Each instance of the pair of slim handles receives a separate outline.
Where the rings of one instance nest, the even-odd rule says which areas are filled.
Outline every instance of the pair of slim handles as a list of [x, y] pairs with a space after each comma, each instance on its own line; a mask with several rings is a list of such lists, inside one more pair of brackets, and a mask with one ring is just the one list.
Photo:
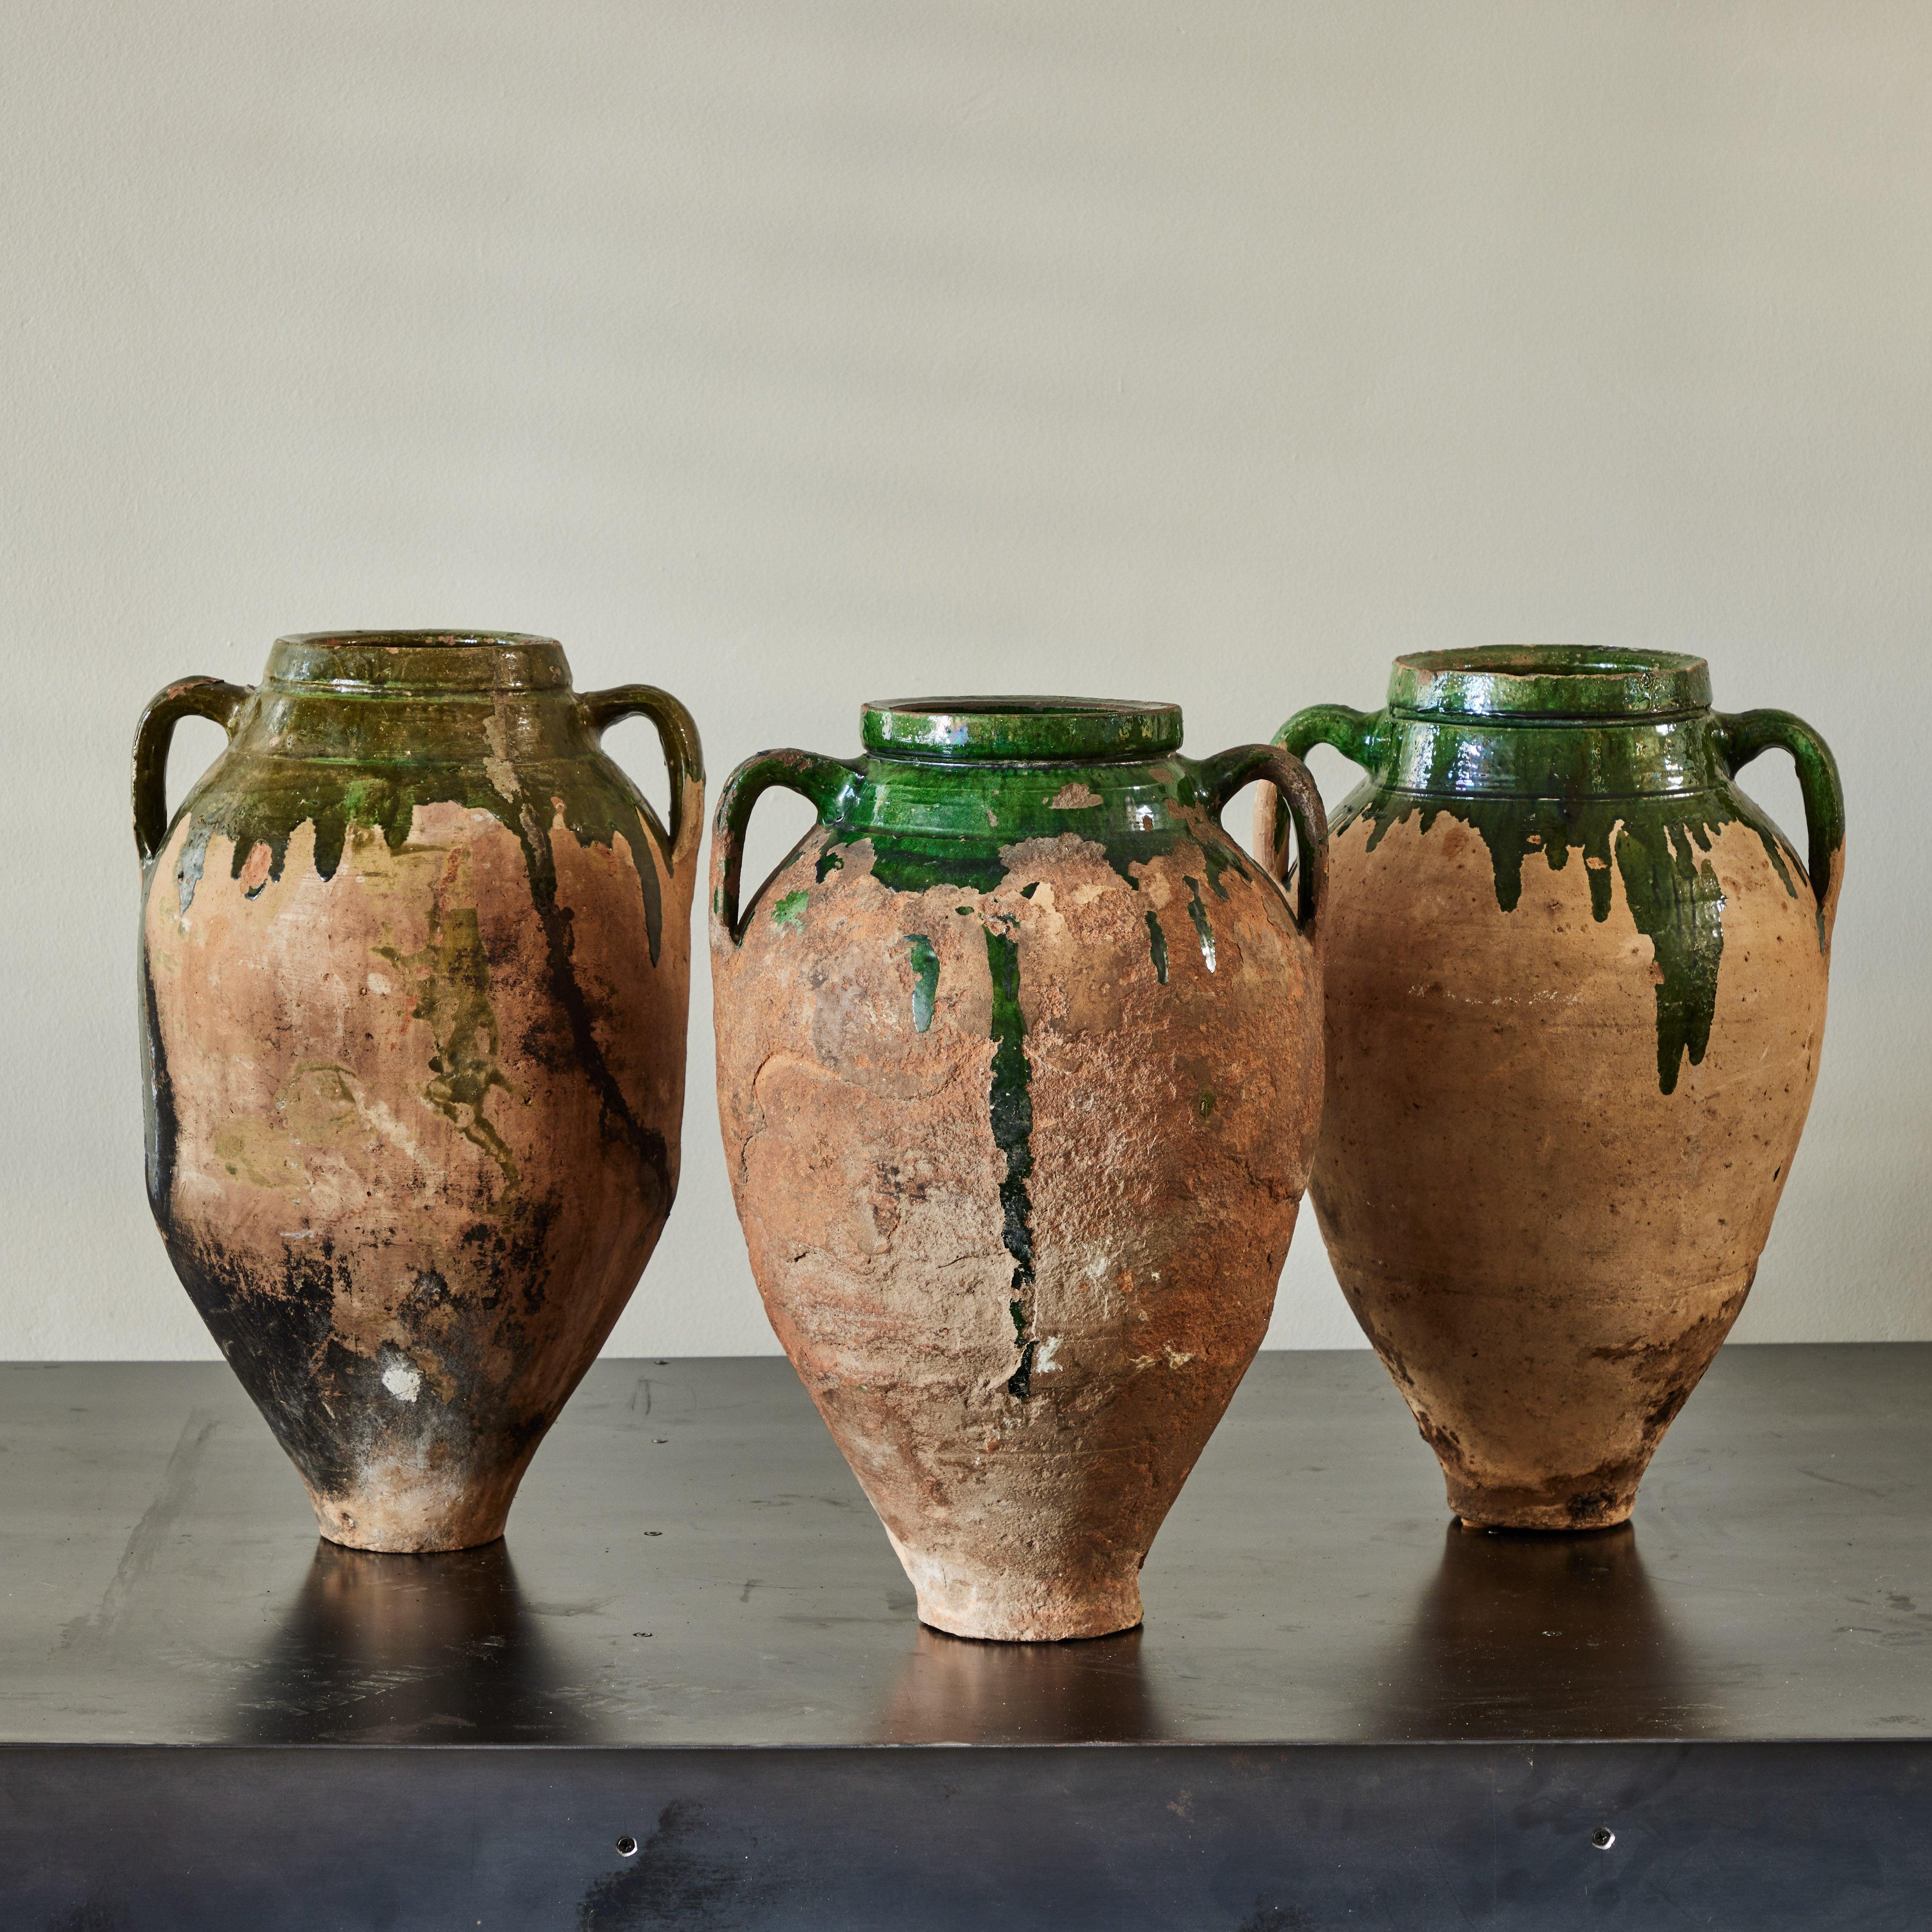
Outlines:
[[[1293, 820], [1300, 855], [1296, 913], [1298, 926], [1312, 932], [1326, 892], [1326, 814], [1302, 759], [1316, 744], [1327, 744], [1370, 773], [1389, 745], [1392, 716], [1387, 710], [1368, 713], [1340, 704], [1317, 704], [1294, 714], [1268, 745], [1238, 747], [1193, 766], [1198, 798], [1217, 820], [1229, 797], [1257, 779], [1274, 784], [1278, 799], [1271, 811], [1265, 794], [1257, 814], [1256, 851], [1273, 876], [1285, 876], [1286, 819]], [[1740, 714], [1710, 713], [1711, 741], [1730, 778], [1766, 750], [1783, 748], [1793, 760], [1807, 817], [1808, 878], [1818, 910], [1821, 939], [1828, 941], [1842, 862], [1846, 813], [1836, 760], [1820, 736], [1794, 713], [1761, 708]], [[788, 749], [764, 754], [743, 764], [728, 783], [719, 802], [714, 842], [714, 906], [737, 944], [745, 933], [752, 908], [739, 909], [743, 837], [758, 796], [773, 785], [794, 790], [813, 805], [823, 819], [836, 819], [856, 796], [866, 766], [863, 760], [843, 761]]]
[[[1192, 766], [1196, 798], [1217, 821], [1228, 800], [1250, 782], [1271, 782], [1295, 828], [1300, 854], [1295, 913], [1300, 928], [1313, 931], [1326, 893], [1327, 821], [1322, 800], [1301, 760], [1316, 744], [1325, 742], [1364, 769], [1373, 770], [1390, 723], [1390, 714], [1325, 704], [1306, 708], [1287, 722], [1272, 745], [1240, 746]], [[1711, 716], [1716, 750], [1732, 776], [1765, 751], [1781, 748], [1792, 758], [1807, 813], [1808, 877], [1824, 925], [1832, 918], [1844, 835], [1844, 802], [1835, 760], [1820, 736], [1793, 713], [1769, 709]], [[866, 764], [787, 749], [757, 755], [734, 772], [719, 800], [713, 848], [713, 906], [735, 944], [741, 943], [751, 910], [739, 911], [743, 840], [758, 797], [775, 785], [800, 794], [825, 818], [836, 818], [856, 797]], [[626, 716], [646, 715], [656, 724], [670, 778], [670, 826], [667, 831], [646, 802], [646, 820], [673, 871], [692, 855], [700, 829], [693, 795], [705, 776], [695, 723], [682, 703], [658, 687], [634, 683], [578, 697], [579, 712], [594, 738]], [[152, 864], [165, 840], [168, 821], [165, 792], [167, 752], [176, 725], [186, 716], [206, 717], [232, 736], [253, 691], [213, 677], [195, 676], [168, 686], [146, 710], [137, 728], [132, 777], [134, 832], [142, 865]], [[1279, 812], [1270, 830], [1265, 811], [1260, 818], [1263, 862], [1280, 877], [1286, 848]]]
[[[1822, 928], [1827, 933], [1834, 914], [1845, 832], [1845, 808], [1841, 782], [1834, 756], [1818, 733], [1793, 713], [1777, 709], [1755, 709], [1741, 714], [1709, 713], [1711, 741], [1730, 778], [1767, 750], [1783, 749], [1792, 758], [1806, 814], [1808, 842], [1807, 871]], [[1390, 741], [1392, 718], [1387, 709], [1368, 713], [1340, 704], [1317, 704], [1296, 713], [1276, 735], [1275, 743], [1300, 759], [1317, 744], [1326, 744], [1371, 772]]]
[[[761, 754], [743, 764], [729, 779], [718, 802], [713, 843], [713, 904], [735, 944], [741, 943], [751, 908], [740, 916], [738, 902], [745, 832], [758, 796], [775, 786], [796, 791], [824, 817], [835, 817], [856, 797], [866, 766], [862, 759], [844, 762], [800, 751], [784, 750]], [[1274, 784], [1296, 826], [1300, 855], [1295, 918], [1302, 930], [1312, 930], [1325, 893], [1327, 826], [1321, 799], [1300, 759], [1274, 746], [1251, 745], [1190, 766], [1198, 799], [1216, 818], [1234, 793], [1258, 779]], [[232, 739], [254, 691], [212, 676], [198, 676], [172, 683], [148, 705], [137, 727], [134, 756], [133, 809], [136, 842], [143, 866], [152, 866], [164, 844], [170, 819], [165, 799], [167, 755], [174, 729], [183, 717], [200, 716], [220, 724]], [[623, 717], [645, 715], [657, 726], [670, 780], [670, 824], [667, 832], [646, 800], [642, 802], [647, 824], [674, 872], [692, 855], [700, 823], [689, 808], [693, 789], [704, 782], [702, 751], [695, 724], [681, 702], [656, 686], [629, 685], [578, 696], [576, 701], [583, 722], [596, 739]]]
[[[595, 739], [624, 717], [647, 716], [657, 728], [670, 778], [670, 826], [667, 831], [646, 800], [641, 802], [649, 829], [673, 872], [693, 854], [702, 823], [691, 808], [705, 779], [701, 746], [695, 723], [681, 701], [658, 687], [632, 683], [575, 697], [579, 716]], [[196, 675], [170, 685], [147, 706], [137, 726], [133, 764], [133, 817], [136, 845], [143, 867], [153, 864], [164, 844], [170, 820], [166, 800], [166, 758], [174, 730], [183, 717], [199, 716], [218, 723], [232, 740], [254, 690], [211, 676]]]
[[[746, 761], [729, 778], [718, 800], [712, 849], [713, 909], [735, 945], [741, 944], [763, 887], [740, 913], [739, 904], [745, 834], [758, 797], [773, 787], [792, 790], [814, 806], [822, 822], [836, 822], [856, 800], [867, 767], [866, 760], [840, 760], [794, 748], [765, 752]], [[1311, 934], [1317, 928], [1327, 883], [1327, 820], [1321, 797], [1300, 759], [1276, 744], [1238, 746], [1198, 763], [1174, 754], [1191, 780], [1196, 802], [1218, 823], [1227, 802], [1245, 786], [1258, 781], [1274, 784], [1295, 826], [1299, 855], [1294, 914], [1298, 928]], [[1286, 869], [1269, 861], [1270, 872], [1279, 879]]]

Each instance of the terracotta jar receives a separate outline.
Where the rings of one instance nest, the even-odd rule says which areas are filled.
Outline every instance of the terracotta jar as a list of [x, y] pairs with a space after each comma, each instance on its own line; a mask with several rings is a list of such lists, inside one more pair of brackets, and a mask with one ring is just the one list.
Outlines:
[[[1277, 742], [1298, 754], [1328, 742], [1368, 770], [1335, 822], [1327, 964], [1327, 1096], [1311, 1192], [1342, 1288], [1443, 1464], [1450, 1508], [1471, 1526], [1558, 1529], [1608, 1526], [1628, 1516], [1643, 1469], [1742, 1307], [1802, 1130], [1817, 1067], [1844, 839], [1842, 796], [1832, 754], [1810, 728], [1784, 712], [1713, 712], [1704, 662], [1663, 652], [1541, 647], [1418, 654], [1396, 659], [1384, 711], [1317, 706], [1291, 719]], [[1774, 746], [1795, 758], [1809, 820], [1809, 866], [1731, 781], [1741, 766]], [[1264, 798], [1258, 833], [1265, 850], [1275, 814]]]
[[[523, 1469], [626, 1302], [662, 1227], [676, 1187], [688, 988], [688, 920], [704, 806], [700, 748], [689, 715], [667, 694], [640, 685], [578, 697], [557, 644], [524, 636], [370, 633], [282, 639], [254, 691], [200, 677], [170, 687], [143, 716], [135, 746], [134, 820], [144, 873], [142, 964], [149, 1199], [176, 1273], [308, 1485], [325, 1536], [359, 1549], [423, 1552], [476, 1545], [499, 1536]], [[656, 722], [670, 768], [670, 830], [597, 746], [606, 726], [635, 712]], [[169, 737], [185, 714], [220, 722], [231, 742], [169, 823], [163, 794]]]
[[[1178, 707], [1061, 699], [927, 699], [866, 706], [862, 760], [776, 751], [747, 761], [724, 788], [713, 835], [712, 934], [722, 1132], [752, 1264], [776, 1333], [887, 1529], [928, 1624], [968, 1637], [1053, 1640], [1103, 1634], [1140, 1620], [1138, 1572], [1148, 1546], [1264, 1336], [1304, 1183], [1321, 1098], [1319, 927], [1325, 836], [1318, 798], [1298, 760], [1252, 745], [1198, 764], [1181, 757]], [[1225, 800], [1264, 773], [1291, 798], [1301, 842], [1294, 903], [1219, 829]], [[755, 799], [775, 784], [811, 800], [819, 820], [741, 914], [741, 841]]]

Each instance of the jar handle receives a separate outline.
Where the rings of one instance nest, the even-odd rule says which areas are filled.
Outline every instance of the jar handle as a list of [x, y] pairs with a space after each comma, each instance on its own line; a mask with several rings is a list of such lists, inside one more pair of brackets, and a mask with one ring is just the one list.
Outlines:
[[1295, 923], [1314, 942], [1326, 896], [1328, 826], [1318, 791], [1300, 758], [1276, 746], [1256, 744], [1235, 748], [1204, 761], [1197, 770], [1196, 783], [1217, 823], [1228, 800], [1250, 782], [1263, 779], [1263, 809], [1258, 812], [1256, 824], [1268, 836], [1257, 841], [1255, 853], [1269, 874], [1286, 886], [1287, 839], [1278, 834], [1277, 812], [1283, 812], [1294, 821], [1298, 857]]
[[1841, 885], [1845, 826], [1844, 801], [1838, 765], [1828, 747], [1816, 731], [1791, 712], [1762, 708], [1738, 714], [1712, 713], [1713, 736], [1718, 754], [1731, 776], [1766, 749], [1781, 748], [1790, 754], [1796, 772], [1805, 809], [1808, 846], [1806, 873], [1816, 904], [1821, 950], [1828, 952]]
[[756, 801], [773, 786], [795, 792], [814, 806], [822, 823], [836, 820], [856, 796], [865, 768], [864, 760], [841, 761], [793, 748], [761, 752], [740, 764], [721, 792], [714, 822], [712, 847], [712, 910], [715, 930], [728, 936], [734, 946], [741, 945], [753, 910], [771, 881], [768, 877], [740, 914], [739, 899], [744, 838]]
[[646, 823], [674, 875], [693, 855], [702, 831], [705, 776], [700, 739], [692, 715], [681, 702], [661, 688], [632, 683], [580, 695], [579, 711], [592, 735], [600, 741], [604, 731], [622, 718], [638, 714], [649, 717], [657, 728], [670, 779], [670, 826], [667, 832], [647, 800], [642, 802]]
[[1389, 720], [1386, 710], [1368, 713], [1340, 704], [1319, 704], [1304, 708], [1289, 718], [1274, 736], [1273, 743], [1302, 759], [1316, 744], [1328, 744], [1366, 770], [1372, 770], [1384, 747]]
[[[1316, 744], [1327, 743], [1358, 765], [1372, 771], [1383, 748], [1388, 720], [1386, 711], [1366, 713], [1342, 704], [1320, 704], [1304, 708], [1287, 721], [1274, 736], [1274, 745], [1300, 761]], [[1274, 787], [1264, 786], [1257, 797], [1253, 840], [1256, 852], [1271, 868], [1286, 835], [1286, 814]]]
[[142, 868], [152, 867], [165, 844], [170, 821], [165, 797], [168, 753], [175, 728], [182, 718], [192, 716], [206, 718], [221, 725], [232, 741], [241, 712], [252, 694], [250, 690], [209, 676], [195, 676], [173, 682], [157, 695], [144, 710], [137, 727], [134, 747], [132, 788], [134, 830]]

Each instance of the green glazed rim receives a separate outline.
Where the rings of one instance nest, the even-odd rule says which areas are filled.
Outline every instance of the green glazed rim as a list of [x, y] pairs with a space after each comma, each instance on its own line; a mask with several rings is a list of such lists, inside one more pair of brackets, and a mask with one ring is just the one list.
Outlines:
[[284, 689], [325, 689], [347, 694], [402, 694], [495, 691], [536, 691], [568, 688], [570, 674], [562, 646], [553, 639], [526, 634], [480, 631], [362, 631], [293, 634], [278, 638], [268, 656], [266, 682]]
[[1183, 715], [1178, 704], [1053, 696], [962, 696], [868, 701], [862, 711], [862, 740], [866, 751], [887, 756], [939, 762], [1060, 761], [1148, 761], [1174, 753], [1183, 741]]
[[1559, 645], [1526, 645], [1411, 653], [1396, 658], [1388, 687], [1388, 708], [1399, 716], [1480, 718], [1503, 717], [1567, 720], [1679, 715], [1709, 710], [1712, 696], [1707, 663], [1702, 657], [1663, 651]]

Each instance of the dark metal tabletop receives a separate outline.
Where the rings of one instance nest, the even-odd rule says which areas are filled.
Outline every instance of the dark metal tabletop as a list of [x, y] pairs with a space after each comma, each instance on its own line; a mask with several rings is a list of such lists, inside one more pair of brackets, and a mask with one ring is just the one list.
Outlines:
[[1270, 1354], [1258, 1360], [1151, 1552], [1142, 1630], [1082, 1644], [988, 1646], [925, 1630], [880, 1526], [782, 1359], [598, 1364], [535, 1461], [502, 1544], [450, 1557], [368, 1556], [319, 1543], [299, 1482], [222, 1366], [96, 1365], [0, 1369], [0, 1906], [8, 1928], [779, 1925], [1223, 1926], [1234, 1932], [1354, 1926], [1622, 1924], [1916, 1926], [1932, 1904], [1932, 1346], [1729, 1348], [1668, 1436], [1626, 1529], [1549, 1538], [1467, 1533], [1448, 1519], [1435, 1462], [1377, 1363], [1365, 1353]]
[[0, 1381], [0, 1741], [75, 1743], [435, 1742], [742, 1745], [1112, 1742], [1270, 1743], [1504, 1739], [1858, 1739], [1932, 1736], [1932, 1346], [1728, 1349], [1665, 1442], [1629, 1528], [1574, 1538], [1474, 1534], [1448, 1518], [1436, 1466], [1378, 1365], [1366, 1353], [1270, 1354], [1258, 1359], [1152, 1550], [1142, 1630], [1084, 1644], [1002, 1647], [952, 1639], [922, 1628], [881, 1529], [784, 1360], [598, 1363], [538, 1454], [501, 1544], [448, 1557], [370, 1556], [319, 1542], [298, 1480], [220, 1365], [8, 1366]]

